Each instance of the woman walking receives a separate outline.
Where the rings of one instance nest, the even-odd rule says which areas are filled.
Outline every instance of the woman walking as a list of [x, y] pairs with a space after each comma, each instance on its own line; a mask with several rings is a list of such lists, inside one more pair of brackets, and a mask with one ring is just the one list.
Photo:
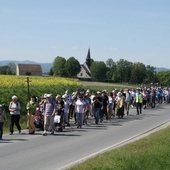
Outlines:
[[80, 94], [78, 97], [78, 99], [75, 104], [76, 119], [78, 124], [77, 128], [82, 128], [83, 122], [83, 118], [86, 111], [86, 104], [83, 98], [83, 95]]
[[17, 96], [13, 95], [15, 96], [12, 96], [12, 100], [9, 105], [10, 117], [10, 135], [14, 134], [13, 133], [14, 124], [15, 124], [18, 130], [19, 134], [21, 133], [21, 128], [19, 123], [20, 117], [20, 102], [18, 100]]

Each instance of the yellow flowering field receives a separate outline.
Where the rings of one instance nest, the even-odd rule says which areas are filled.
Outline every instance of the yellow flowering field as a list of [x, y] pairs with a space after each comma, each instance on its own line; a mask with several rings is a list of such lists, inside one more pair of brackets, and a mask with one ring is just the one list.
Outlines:
[[[30, 83], [29, 81], [30, 86], [37, 86], [41, 87], [46, 86], [54, 86], [52, 85], [58, 86], [56, 85], [65, 86], [75, 86], [73, 85], [79, 86], [80, 84], [79, 80], [75, 79], [64, 78], [54, 77], [42, 77], [30, 76], [29, 79]], [[5, 88], [18, 87], [22, 86], [21, 87], [27, 86], [27, 76], [20, 76], [12, 75], [14, 76], [4, 75], [0, 75], [0, 88]]]
[[82, 86], [78, 79], [61, 78], [57, 77], [49, 77], [33, 76], [29, 76], [29, 89], [28, 87], [27, 80], [27, 76], [5, 75], [0, 75], [0, 104], [6, 105], [5, 106], [5, 108], [8, 113], [8, 106], [12, 96], [15, 95], [17, 96], [21, 104], [21, 113], [25, 115], [25, 108], [26, 104], [30, 98], [31, 94], [37, 96], [40, 100], [40, 97], [44, 95], [46, 93], [52, 94], [55, 96], [58, 94], [63, 95], [67, 89], [71, 93], [77, 89], [82, 87]]

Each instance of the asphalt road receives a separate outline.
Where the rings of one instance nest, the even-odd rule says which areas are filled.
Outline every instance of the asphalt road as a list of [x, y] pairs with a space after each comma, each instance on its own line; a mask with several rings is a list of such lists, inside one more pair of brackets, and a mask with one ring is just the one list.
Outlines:
[[163, 104], [158, 106], [154, 109], [147, 109], [142, 111], [144, 112], [140, 115], [136, 115], [136, 109], [130, 109], [130, 115], [124, 117], [124, 119], [113, 118], [107, 121], [106, 120], [98, 125], [95, 125], [93, 118], [88, 119], [88, 125], [83, 127], [82, 129], [77, 129], [73, 122], [71, 127], [67, 127], [63, 132], [57, 132], [53, 135], [42, 136], [42, 132], [37, 132], [33, 135], [28, 135], [27, 130], [23, 130], [21, 134], [14, 133], [14, 135], [4, 135], [2, 141], [0, 141], [0, 170], [54, 170], [65, 169], [70, 165], [71, 165], [95, 155], [99, 153], [121, 145], [127, 142], [131, 141], [152, 130], [164, 124], [170, 120], [170, 104]]

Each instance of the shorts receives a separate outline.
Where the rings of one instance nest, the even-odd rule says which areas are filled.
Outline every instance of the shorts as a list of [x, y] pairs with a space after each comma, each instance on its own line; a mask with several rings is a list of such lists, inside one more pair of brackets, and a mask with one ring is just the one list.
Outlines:
[[45, 116], [44, 119], [44, 125], [53, 126], [54, 124], [54, 117], [52, 116]]

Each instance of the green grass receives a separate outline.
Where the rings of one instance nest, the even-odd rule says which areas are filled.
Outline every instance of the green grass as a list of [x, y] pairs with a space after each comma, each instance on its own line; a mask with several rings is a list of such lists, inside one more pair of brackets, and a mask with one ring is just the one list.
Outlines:
[[126, 145], [116, 149], [106, 152], [88, 160], [82, 163], [72, 167], [68, 170], [123, 170], [169, 170], [170, 168], [170, 127], [167, 127], [167, 128], [154, 133], [144, 138], [132, 143]]

